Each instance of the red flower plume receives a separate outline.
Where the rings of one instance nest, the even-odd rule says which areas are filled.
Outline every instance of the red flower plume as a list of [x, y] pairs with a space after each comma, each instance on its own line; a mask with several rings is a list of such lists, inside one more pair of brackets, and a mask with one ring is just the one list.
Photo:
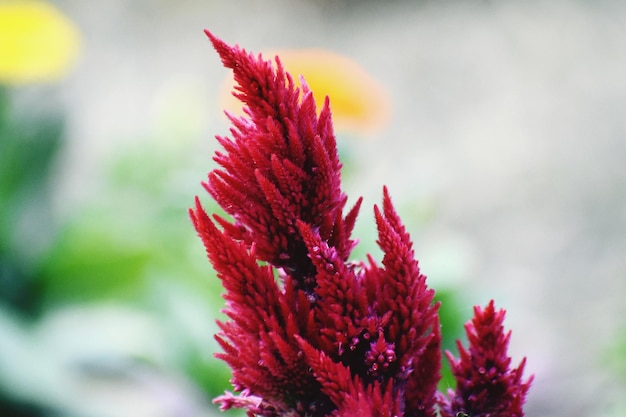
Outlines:
[[349, 239], [357, 215], [359, 203], [344, 219], [341, 214], [347, 198], [340, 188], [340, 168], [328, 99], [324, 104], [318, 118], [313, 96], [304, 83], [301, 91], [295, 87], [292, 77], [285, 72], [278, 58], [275, 65], [236, 47], [232, 48], [206, 31], [226, 67], [233, 70], [235, 80], [238, 84], [236, 96], [247, 106], [243, 109], [248, 117], [240, 118], [230, 115], [232, 139], [217, 137], [226, 153], [217, 153], [214, 159], [222, 168], [211, 172], [205, 187], [211, 195], [235, 220], [234, 225], [217, 218], [229, 235], [250, 245], [255, 244], [258, 259], [285, 269], [298, 278], [298, 287], [310, 290], [308, 282], [314, 271], [302, 238], [297, 228], [298, 221], [315, 227], [320, 236], [336, 249], [340, 257], [346, 260], [355, 243]]
[[[344, 215], [347, 198], [340, 188], [340, 169], [328, 97], [318, 115], [313, 97], [303, 79], [299, 90], [277, 57], [274, 63], [229, 45], [207, 32], [224, 65], [233, 70], [237, 90], [235, 94], [245, 105], [245, 117], [231, 116], [231, 138], [217, 137], [224, 150], [213, 157], [220, 167], [210, 173], [204, 187], [234, 220], [208, 215], [196, 198], [196, 206], [189, 213], [225, 291], [227, 321], [219, 323], [221, 331], [216, 337], [224, 352], [217, 355], [233, 368], [232, 382], [238, 395], [228, 393], [216, 400], [224, 408], [244, 408], [251, 416], [413, 416], [418, 417], [435, 416], [441, 361], [438, 307], [415, 258], [410, 238], [393, 207], [386, 187], [381, 208], [374, 208], [379, 244], [384, 254], [381, 266], [371, 259], [365, 264], [347, 261], [355, 242], [350, 238], [362, 200]], [[515, 378], [502, 378], [504, 393], [512, 398], [481, 400], [475, 404], [490, 407], [495, 403], [521, 407], [524, 397], [515, 386], [521, 382], [521, 366]], [[442, 414], [468, 408], [466, 394], [475, 392], [459, 383], [460, 396], [449, 403], [441, 399]], [[504, 355], [505, 343], [493, 336], [482, 349]], [[471, 371], [464, 358], [454, 369], [457, 376]]]
[[522, 376], [525, 363], [525, 359], [514, 369], [510, 369], [511, 358], [506, 355], [511, 332], [504, 333], [503, 323], [505, 314], [504, 310], [495, 311], [493, 299], [485, 309], [474, 307], [475, 317], [465, 326], [469, 342], [469, 350], [466, 349], [457, 341], [460, 357], [457, 361], [451, 353], [447, 353], [457, 385], [456, 390], [450, 390], [448, 399], [440, 395], [441, 417], [453, 417], [464, 414], [474, 417], [520, 417], [524, 415], [522, 407], [528, 390], [532, 381], [532, 377], [523, 382]]

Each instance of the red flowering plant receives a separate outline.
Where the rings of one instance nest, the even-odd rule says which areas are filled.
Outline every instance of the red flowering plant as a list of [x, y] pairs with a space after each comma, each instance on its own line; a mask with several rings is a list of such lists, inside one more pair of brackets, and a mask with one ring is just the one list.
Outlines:
[[207, 214], [198, 199], [189, 214], [225, 291], [227, 321], [218, 322], [221, 332], [216, 337], [224, 352], [216, 354], [232, 368], [235, 394], [228, 393], [216, 399], [223, 409], [244, 408], [250, 416], [363, 416], [523, 416], [522, 406], [532, 379], [522, 380], [524, 362], [512, 370], [507, 352], [508, 336], [502, 326], [504, 310], [496, 311], [492, 302], [483, 310], [476, 307], [474, 319], [466, 327], [470, 344], [469, 352], [459, 344], [460, 359], [448, 355], [458, 387], [446, 396], [437, 392], [442, 358], [438, 306], [415, 259], [411, 240], [393, 206], [387, 188], [383, 189], [382, 207], [373, 207], [378, 233], [378, 243], [384, 255], [380, 266], [370, 256], [366, 263], [348, 260], [356, 241], [350, 238], [362, 200], [346, 211], [347, 197], [340, 188], [340, 168], [328, 97], [318, 113], [313, 96], [303, 79], [299, 88], [277, 58], [274, 63], [227, 44], [206, 31], [225, 67], [232, 69], [237, 86], [234, 95], [245, 104], [243, 117], [228, 115], [232, 124], [231, 137], [216, 137], [224, 150], [213, 157], [220, 167], [212, 171], [203, 186], [232, 219]]

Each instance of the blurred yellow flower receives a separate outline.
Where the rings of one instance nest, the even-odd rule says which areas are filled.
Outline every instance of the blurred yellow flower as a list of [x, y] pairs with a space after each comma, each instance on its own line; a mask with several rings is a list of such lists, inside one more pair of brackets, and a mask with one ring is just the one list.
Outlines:
[[0, 1], [0, 83], [7, 84], [20, 84], [38, 82], [49, 82], [58, 80], [68, 73], [77, 56], [80, 42], [78, 30], [72, 22], [53, 6], [45, 2], [37, 1]]
[[[390, 110], [389, 98], [383, 87], [360, 66], [349, 58], [323, 49], [299, 49], [295, 50], [281, 50], [263, 54], [265, 60], [271, 57], [278, 56], [286, 71], [293, 75], [295, 83], [300, 84], [300, 75], [302, 75], [312, 92], [319, 108], [322, 105], [326, 96], [330, 97], [334, 125], [337, 130], [360, 134], [367, 134], [374, 133], [382, 128], [389, 120]], [[230, 79], [225, 85], [222, 96], [223, 107], [236, 114], [240, 112], [240, 103], [231, 95], [233, 85]]]

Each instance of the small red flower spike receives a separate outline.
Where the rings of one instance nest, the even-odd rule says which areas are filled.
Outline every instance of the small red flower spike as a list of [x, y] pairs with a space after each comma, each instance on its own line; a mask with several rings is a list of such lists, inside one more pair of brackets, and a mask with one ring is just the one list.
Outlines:
[[524, 415], [522, 407], [533, 378], [531, 377], [524, 381], [522, 377], [525, 359], [515, 369], [510, 369], [511, 358], [506, 355], [511, 332], [504, 333], [503, 325], [505, 310], [496, 311], [493, 300], [484, 308], [474, 307], [475, 317], [465, 326], [469, 344], [468, 351], [457, 341], [460, 357], [457, 361], [451, 353], [447, 353], [457, 385], [456, 390], [449, 391], [448, 398], [440, 397], [441, 417], [455, 417], [462, 413], [474, 417], [520, 417]]

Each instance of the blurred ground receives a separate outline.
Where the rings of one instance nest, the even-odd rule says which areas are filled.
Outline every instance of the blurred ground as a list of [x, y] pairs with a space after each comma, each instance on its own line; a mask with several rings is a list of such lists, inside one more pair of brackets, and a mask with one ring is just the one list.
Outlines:
[[[392, 101], [392, 119], [388, 126], [366, 138], [339, 132], [340, 147], [348, 154], [352, 172], [345, 184], [350, 197], [366, 196], [357, 235], [370, 236], [374, 226], [370, 207], [380, 200], [382, 184], [387, 185], [416, 242], [417, 255], [433, 286], [459, 285], [468, 306], [487, 303], [491, 298], [507, 310], [514, 361], [528, 356], [528, 372], [536, 375], [527, 406], [527, 416], [626, 416], [623, 388], [606, 364], [608, 353], [626, 328], [626, 4], [618, 1], [388, 2], [222, 1], [125, 1], [90, 2], [60, 0], [54, 3], [77, 23], [83, 35], [83, 51], [77, 68], [59, 89], [68, 117], [69, 146], [63, 156], [57, 205], [69, 217], [83, 199], [98, 193], [99, 176], [111, 155], [129, 147], [142, 146], [148, 161], [154, 148], [195, 148], [192, 174], [176, 179], [190, 206], [194, 195], [202, 193], [199, 182], [212, 167], [213, 135], [228, 132], [217, 99], [226, 73], [201, 30], [208, 28], [228, 43], [238, 43], [248, 49], [323, 47], [355, 59], [388, 90]], [[427, 221], [410, 221], [415, 212], [430, 213]]]

